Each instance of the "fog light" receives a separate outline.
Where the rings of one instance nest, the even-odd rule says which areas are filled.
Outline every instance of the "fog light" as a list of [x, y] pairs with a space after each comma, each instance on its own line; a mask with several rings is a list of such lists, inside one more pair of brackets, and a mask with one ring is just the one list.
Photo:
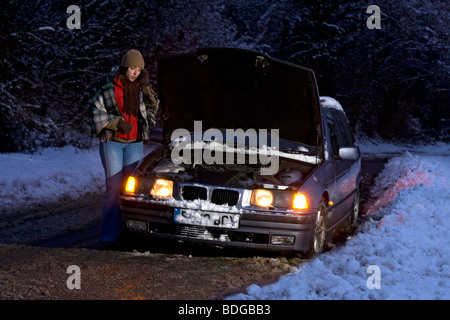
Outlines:
[[128, 228], [132, 229], [141, 230], [147, 231], [147, 222], [143, 221], [135, 220], [131, 220], [127, 219], [126, 223]]
[[271, 244], [274, 245], [293, 245], [295, 241], [295, 237], [293, 236], [276, 235], [272, 235], [271, 238]]

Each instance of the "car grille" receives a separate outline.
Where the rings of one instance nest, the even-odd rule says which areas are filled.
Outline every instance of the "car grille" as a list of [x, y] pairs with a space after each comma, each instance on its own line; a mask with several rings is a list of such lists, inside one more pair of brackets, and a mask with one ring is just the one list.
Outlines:
[[182, 196], [184, 200], [194, 200], [198, 199], [205, 200], [207, 199], [207, 189], [203, 187], [188, 186], [184, 186], [182, 190]]
[[[239, 199], [239, 192], [234, 190], [230, 190], [217, 188], [212, 190], [211, 197], [210, 201], [215, 204], [233, 206], [237, 204]], [[183, 186], [182, 191], [182, 196], [184, 200], [194, 200], [199, 199], [204, 200], [208, 200], [208, 193], [206, 187], [190, 186]]]
[[230, 206], [236, 205], [238, 201], [239, 197], [239, 193], [236, 191], [232, 190], [218, 189], [214, 189], [212, 193], [211, 200], [212, 203], [221, 205], [226, 204]]
[[148, 231], [152, 233], [168, 234], [197, 239], [214, 240], [224, 242], [237, 242], [248, 243], [265, 244], [269, 244], [269, 235], [267, 234], [248, 232], [242, 232], [215, 228], [211, 228], [199, 226], [175, 224], [149, 223], [148, 227]]

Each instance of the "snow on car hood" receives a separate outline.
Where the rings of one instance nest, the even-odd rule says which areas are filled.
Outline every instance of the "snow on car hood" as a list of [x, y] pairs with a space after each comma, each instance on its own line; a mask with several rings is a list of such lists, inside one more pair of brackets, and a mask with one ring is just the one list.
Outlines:
[[193, 133], [194, 121], [202, 121], [203, 130], [210, 128], [226, 129], [230, 128], [247, 130], [278, 129], [281, 138], [312, 146], [316, 146], [320, 132], [320, 103], [314, 72], [309, 69], [274, 59], [264, 54], [247, 50], [227, 48], [208, 48], [190, 53], [166, 57], [157, 59], [157, 70], [158, 88], [160, 95], [163, 126], [164, 132], [168, 134], [181, 127]]

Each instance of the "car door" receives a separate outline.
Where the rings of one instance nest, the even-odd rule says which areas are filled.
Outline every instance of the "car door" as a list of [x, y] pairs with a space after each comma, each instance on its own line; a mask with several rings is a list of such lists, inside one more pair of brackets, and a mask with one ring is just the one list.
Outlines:
[[342, 111], [335, 109], [328, 109], [327, 121], [329, 126], [332, 149], [331, 161], [332, 161], [335, 174], [335, 189], [330, 199], [333, 203], [333, 209], [329, 219], [328, 224], [330, 227], [341, 221], [352, 209], [355, 187], [357, 178], [354, 160], [344, 160], [339, 157], [339, 149], [345, 147], [351, 147], [355, 146], [355, 141], [352, 134], [348, 121]]

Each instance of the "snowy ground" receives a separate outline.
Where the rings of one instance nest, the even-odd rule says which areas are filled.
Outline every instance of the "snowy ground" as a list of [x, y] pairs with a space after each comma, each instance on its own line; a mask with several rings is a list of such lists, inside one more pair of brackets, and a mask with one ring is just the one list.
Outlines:
[[68, 146], [60, 149], [44, 149], [37, 153], [33, 154], [12, 153], [0, 154], [0, 212], [5, 211], [11, 207], [30, 206], [43, 202], [61, 199], [74, 200], [94, 192], [101, 192], [104, 184], [104, 173], [101, 163], [98, 150], [94, 149], [87, 151]]
[[[356, 234], [344, 246], [336, 248], [304, 264], [294, 272], [282, 277], [277, 283], [265, 286], [252, 285], [247, 288], [247, 293], [234, 296], [229, 299], [450, 299], [450, 250], [448, 246], [450, 239], [450, 145], [419, 146], [402, 146], [364, 141], [360, 146], [365, 156], [393, 156], [374, 184], [372, 191], [379, 201], [370, 205]], [[92, 193], [102, 192], [104, 185], [104, 175], [97, 148], [81, 151], [70, 146], [59, 149], [46, 149], [34, 154], [0, 154], [0, 213], [6, 213], [11, 206], [17, 207], [36, 204], [54, 199], [77, 199]]]
[[[247, 288], [247, 293], [229, 297], [229, 299], [371, 299], [450, 299], [450, 249], [448, 245], [450, 241], [450, 163], [449, 146], [440, 146], [416, 148], [390, 160], [376, 180], [372, 190], [378, 197], [378, 201], [371, 206], [357, 232], [345, 245], [318, 256], [292, 273], [283, 276], [278, 282], [262, 287], [253, 284]], [[392, 145], [379, 145], [372, 148], [380, 153], [390, 154], [396, 150]], [[361, 148], [367, 152], [370, 148], [370, 144]]]

